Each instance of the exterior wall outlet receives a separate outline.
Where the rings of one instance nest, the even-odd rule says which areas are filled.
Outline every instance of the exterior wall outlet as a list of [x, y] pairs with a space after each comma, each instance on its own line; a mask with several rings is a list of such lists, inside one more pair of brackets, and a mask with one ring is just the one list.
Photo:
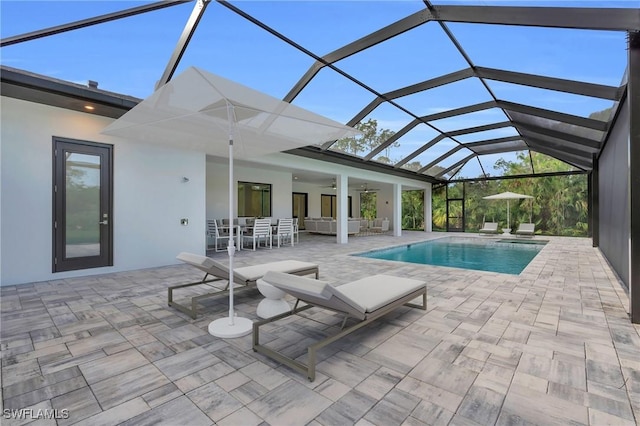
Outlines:
[[180, 224], [184, 226], [188, 225], [188, 220], [187, 218], [183, 218], [181, 219], [180, 220]]

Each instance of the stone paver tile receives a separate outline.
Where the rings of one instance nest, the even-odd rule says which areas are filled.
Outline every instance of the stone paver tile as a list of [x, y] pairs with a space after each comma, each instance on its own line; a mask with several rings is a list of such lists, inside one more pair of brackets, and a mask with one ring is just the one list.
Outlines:
[[230, 366], [222, 361], [213, 365], [186, 376], [174, 381], [177, 387], [184, 393], [186, 393], [205, 384], [232, 373], [236, 371]]
[[400, 332], [382, 343], [365, 356], [366, 358], [383, 365], [382, 358], [386, 361], [384, 365], [390, 366], [394, 363], [399, 363], [405, 368], [395, 368], [401, 371], [407, 371], [412, 368], [426, 356], [431, 350], [437, 346], [438, 342], [425, 336], [414, 333]]
[[36, 358], [19, 363], [2, 367], [2, 377], [3, 381], [2, 386], [4, 387], [19, 383], [23, 381], [41, 376], [41, 368]]
[[317, 364], [316, 369], [324, 374], [337, 380], [351, 387], [356, 386], [379, 368], [379, 365], [345, 352], [338, 352], [333, 356]]
[[138, 351], [150, 361], [154, 362], [170, 356], [174, 355], [176, 352], [161, 342], [157, 341], [154, 341], [137, 347]]
[[162, 425], [171, 426], [180, 425], [199, 426], [201, 425], [206, 426], [212, 425], [215, 423], [209, 418], [185, 396], [181, 396], [151, 410], [146, 411], [119, 424], [123, 426], [152, 425]]
[[[7, 411], [3, 411], [2, 420], [2, 426], [20, 426], [28, 424], [30, 425], [34, 425], [38, 423], [47, 424], [54, 426], [56, 425], [56, 419], [44, 419], [36, 420], [38, 412], [43, 412], [46, 410], [51, 413], [53, 409], [50, 400], [45, 400], [31, 406], [13, 410], [8, 408]], [[54, 416], [57, 415], [60, 419], [69, 414], [63, 412], [54, 412]]]
[[500, 412], [505, 395], [494, 391], [494, 390], [479, 386], [473, 386], [465, 396], [457, 412], [458, 415], [471, 419], [482, 424], [494, 424]]
[[463, 395], [458, 395], [427, 383], [407, 376], [396, 386], [397, 388], [415, 396], [439, 406], [453, 413], [457, 411], [459, 405], [463, 399]]
[[238, 371], [230, 374], [222, 377], [214, 382], [221, 388], [228, 392], [229, 392], [252, 380], [242, 373]]
[[159, 360], [154, 363], [170, 380], [176, 380], [220, 362], [220, 359], [200, 347], [197, 347]]
[[619, 365], [610, 364], [591, 360], [587, 360], [586, 364], [587, 370], [587, 380], [590, 382], [594, 382], [617, 388], [621, 388], [625, 382]]
[[[453, 412], [449, 411], [442, 407], [428, 401], [422, 400], [411, 414], [409, 419], [413, 418], [423, 424], [435, 426], [444, 426], [448, 425], [454, 414]], [[413, 424], [412, 422], [407, 424]]]
[[186, 394], [186, 396], [208, 416], [216, 422], [236, 411], [240, 409], [243, 405], [226, 391], [215, 383], [208, 383]]
[[68, 343], [69, 350], [73, 356], [78, 356], [87, 354], [104, 348], [111, 345], [114, 345], [125, 342], [124, 337], [116, 331], [109, 331], [105, 333], [100, 333], [94, 336], [88, 337], [86, 339], [78, 340]]
[[294, 381], [290, 381], [283, 384], [271, 392], [259, 398], [251, 403], [247, 406], [250, 410], [256, 413], [268, 423], [282, 425], [294, 425], [305, 424], [313, 419], [333, 403], [328, 399], [310, 390], [304, 386]]
[[512, 383], [519, 385], [523, 387], [529, 388], [542, 393], [546, 393], [549, 383], [547, 380], [534, 376], [524, 373], [516, 372], [513, 377]]
[[393, 370], [383, 367], [381, 368], [358, 385], [355, 389], [360, 391], [378, 400], [382, 399], [394, 386], [402, 380], [403, 375]]
[[589, 408], [589, 420], [591, 425], [604, 425], [627, 426], [637, 426], [637, 423], [633, 420], [624, 419], [607, 413], [602, 412], [592, 408]]
[[147, 359], [143, 356], [135, 349], [128, 350], [81, 364], [79, 367], [88, 383], [92, 384], [127, 371], [135, 369], [149, 363]]
[[384, 425], [401, 424], [411, 413], [419, 403], [420, 399], [403, 391], [395, 389], [391, 391], [383, 398], [365, 415], [364, 419], [369, 421], [375, 425]]
[[519, 418], [526, 422], [533, 424], [558, 425], [566, 425], [567, 423], [588, 425], [588, 416], [587, 407], [569, 402], [516, 385], [513, 385], [506, 396], [497, 424], [509, 424], [515, 418]]
[[288, 380], [288, 377], [264, 363], [259, 361], [257, 361], [239, 369], [238, 371], [266, 388], [270, 390], [274, 389]]
[[246, 405], [268, 393], [269, 390], [255, 381], [251, 381], [231, 391], [230, 394], [239, 401], [243, 404]]
[[575, 388], [586, 391], [586, 374], [584, 365], [578, 365], [554, 359], [552, 361], [548, 380], [552, 382], [568, 385]]
[[218, 426], [257, 426], [263, 424], [263, 420], [258, 416], [250, 410], [246, 408], [242, 408], [215, 423]]
[[68, 418], [58, 419], [58, 425], [67, 425], [72, 424], [103, 411], [88, 386], [84, 387], [54, 398], [51, 400], [52, 408], [62, 411], [63, 410], [68, 410]]
[[331, 378], [328, 378], [315, 388], [314, 391], [331, 400], [335, 402], [342, 398], [345, 394], [351, 390], [351, 388], [344, 384], [338, 381]]
[[101, 318], [89, 318], [91, 319], [84, 320], [62, 325], [58, 327], [62, 335], [67, 335], [85, 331], [91, 331], [100, 329], [104, 328], [108, 329], [112, 326], [105, 320]]
[[358, 391], [354, 390], [349, 392], [343, 396], [340, 400], [333, 404], [321, 413], [317, 418], [322, 424], [353, 424], [363, 417], [376, 403], [375, 399]]
[[466, 394], [473, 382], [477, 378], [477, 373], [462, 367], [457, 366], [441, 360], [428, 357], [419, 363], [409, 374], [409, 376], [436, 386], [447, 391], [463, 396]]
[[6, 387], [2, 389], [2, 395], [4, 399], [6, 399], [38, 389], [55, 384], [56, 383], [68, 380], [81, 375], [81, 373], [78, 367], [72, 367], [68, 369], [59, 371], [54, 373], [42, 376], [38, 376]]
[[588, 393], [587, 396], [587, 404], [589, 408], [620, 418], [633, 421], [634, 419], [633, 413], [629, 401], [620, 401], [604, 397], [596, 394]]
[[105, 352], [99, 349], [98, 351], [85, 354], [78, 356], [65, 356], [60, 358], [56, 357], [51, 360], [39, 360], [43, 374], [50, 374], [73, 367], [102, 358], [107, 356]]
[[195, 338], [203, 335], [208, 333], [207, 332], [191, 324], [187, 324], [180, 327], [175, 328], [155, 335], [156, 338], [169, 346], [175, 345]]
[[183, 395], [183, 393], [173, 382], [163, 386], [141, 396], [144, 400], [149, 406], [153, 408]]
[[451, 426], [486, 426], [481, 423], [476, 422], [466, 417], [461, 416], [455, 413], [449, 424]]
[[4, 400], [4, 408], [13, 409], [17, 409], [33, 405], [45, 400], [54, 398], [72, 391], [86, 386], [87, 384], [82, 376], [78, 376], [67, 380], [56, 382], [29, 392], [24, 393]]
[[106, 410], [136, 397], [143, 395], [153, 390], [162, 387], [170, 382], [157, 368], [152, 365], [146, 365], [136, 369], [120, 374], [90, 385], [95, 395], [102, 407]]

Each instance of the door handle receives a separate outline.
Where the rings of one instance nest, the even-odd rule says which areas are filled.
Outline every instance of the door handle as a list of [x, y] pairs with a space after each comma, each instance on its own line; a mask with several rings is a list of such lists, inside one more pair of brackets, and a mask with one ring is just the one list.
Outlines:
[[108, 220], [104, 220], [97, 223], [101, 224], [99, 225], [108, 225]]

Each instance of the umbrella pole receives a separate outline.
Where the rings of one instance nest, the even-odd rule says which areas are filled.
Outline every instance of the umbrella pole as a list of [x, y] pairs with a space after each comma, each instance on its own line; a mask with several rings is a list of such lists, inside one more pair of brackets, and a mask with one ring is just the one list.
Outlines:
[[510, 201], [511, 200], [507, 199], [507, 228], [511, 229], [510, 228]]
[[235, 248], [233, 235], [234, 231], [233, 218], [233, 205], [234, 201], [233, 180], [233, 138], [230, 134], [229, 143], [229, 211], [230, 225], [227, 252], [228, 250], [229, 264], [229, 325], [234, 326], [234, 260]]
[[234, 311], [234, 256], [235, 252], [234, 233], [235, 228], [233, 224], [234, 189], [233, 164], [233, 133], [232, 129], [234, 112], [233, 111], [233, 105], [229, 104], [227, 106], [229, 125], [229, 218], [230, 222], [229, 227], [228, 251], [229, 265], [229, 317], [215, 320], [210, 323], [208, 327], [209, 333], [217, 337], [226, 338], [234, 338], [244, 336], [252, 332], [253, 323], [249, 318], [236, 317]]

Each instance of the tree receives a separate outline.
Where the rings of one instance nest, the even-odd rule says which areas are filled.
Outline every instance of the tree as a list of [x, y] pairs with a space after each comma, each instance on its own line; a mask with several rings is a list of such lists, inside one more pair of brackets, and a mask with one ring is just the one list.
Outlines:
[[[371, 118], [365, 122], [358, 123], [354, 127], [363, 134], [344, 138], [338, 140], [332, 145], [332, 149], [355, 155], [362, 155], [370, 152], [381, 144], [385, 142], [396, 133], [388, 129], [378, 129], [378, 125], [377, 120]], [[397, 141], [385, 148], [385, 155], [376, 158], [376, 161], [391, 164], [397, 162], [389, 157], [391, 148], [399, 147]]]

